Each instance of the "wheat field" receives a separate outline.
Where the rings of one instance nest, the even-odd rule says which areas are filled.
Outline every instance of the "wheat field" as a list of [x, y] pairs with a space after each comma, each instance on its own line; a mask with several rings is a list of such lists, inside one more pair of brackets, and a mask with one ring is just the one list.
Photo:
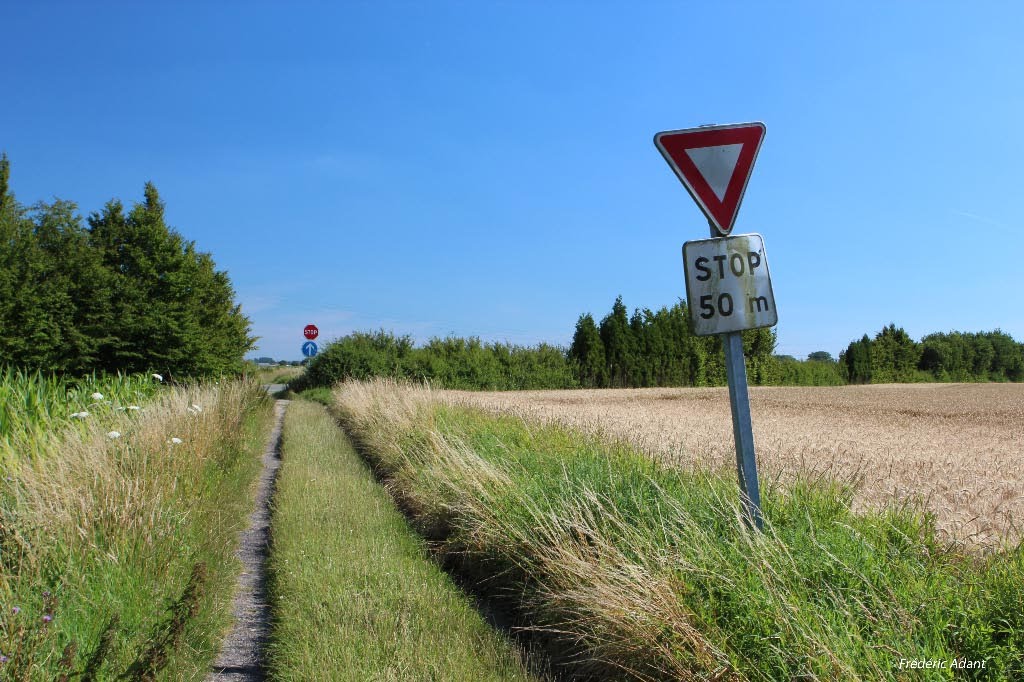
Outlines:
[[[1021, 541], [1024, 520], [1024, 384], [915, 384], [830, 387], [751, 387], [750, 396], [755, 442], [762, 487], [776, 482], [784, 486], [798, 476], [828, 476], [855, 483], [854, 508], [879, 508], [889, 504], [919, 503], [935, 515], [936, 528], [943, 538], [984, 549]], [[675, 466], [716, 468], [736, 465], [728, 394], [725, 388], [680, 388], [504, 392], [490, 393], [439, 391], [446, 400], [547, 422], [554, 422], [635, 444], [659, 460]]]

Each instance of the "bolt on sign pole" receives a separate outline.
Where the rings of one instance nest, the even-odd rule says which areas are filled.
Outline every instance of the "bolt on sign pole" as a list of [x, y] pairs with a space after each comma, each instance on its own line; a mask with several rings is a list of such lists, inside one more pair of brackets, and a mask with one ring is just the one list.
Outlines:
[[748, 179], [765, 133], [764, 123], [702, 127], [657, 133], [654, 140], [656, 146], [707, 218], [712, 238], [684, 243], [683, 252], [688, 306], [696, 336], [720, 335], [724, 351], [744, 521], [761, 531], [763, 524], [742, 337], [742, 330], [774, 326], [778, 319], [762, 237], [756, 234], [730, 236]]

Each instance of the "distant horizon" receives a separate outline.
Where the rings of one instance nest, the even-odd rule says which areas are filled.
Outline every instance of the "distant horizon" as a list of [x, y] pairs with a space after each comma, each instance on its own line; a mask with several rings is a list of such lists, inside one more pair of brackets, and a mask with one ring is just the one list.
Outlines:
[[[572, 332], [566, 343], [554, 343], [542, 340], [532, 343], [512, 343], [503, 339], [490, 339], [477, 335], [443, 335], [434, 337], [418, 338], [410, 334], [403, 334], [394, 329], [378, 328], [376, 329], [361, 329], [353, 330], [342, 336], [332, 338], [325, 342], [322, 335], [315, 340], [319, 353], [327, 344], [354, 333], [374, 333], [380, 331], [388, 332], [397, 337], [411, 336], [415, 346], [420, 347], [426, 344], [433, 338], [447, 338], [451, 336], [458, 338], [478, 338], [484, 343], [500, 343], [530, 347], [544, 343], [567, 350], [572, 343]], [[880, 325], [877, 329], [865, 332], [853, 338], [838, 351], [834, 352], [826, 348], [818, 348], [800, 356], [782, 352], [777, 347], [773, 355], [793, 357], [798, 360], [806, 360], [811, 353], [822, 351], [829, 352], [833, 359], [838, 361], [840, 354], [846, 351], [849, 343], [859, 340], [866, 334], [869, 338], [873, 338], [886, 326], [891, 323], [901, 328], [899, 322], [891, 321]], [[918, 337], [910, 335], [913, 340], [919, 343], [924, 336], [937, 333], [977, 333], [998, 332], [1009, 333], [999, 328], [992, 329], [961, 329], [933, 330]], [[281, 358], [256, 351], [252, 351], [246, 354], [245, 360], [254, 360], [259, 357], [270, 357], [278, 361], [289, 362], [306, 360], [302, 356], [291, 358]], [[1024, 340], [1011, 335], [1015, 342], [1024, 343]], [[595, 320], [598, 324], [603, 316], [594, 315]], [[300, 328], [297, 336], [302, 337], [302, 329]], [[305, 339], [298, 343], [300, 348]], [[634, 309], [629, 309], [631, 315]], [[652, 310], [658, 310], [661, 306]]]

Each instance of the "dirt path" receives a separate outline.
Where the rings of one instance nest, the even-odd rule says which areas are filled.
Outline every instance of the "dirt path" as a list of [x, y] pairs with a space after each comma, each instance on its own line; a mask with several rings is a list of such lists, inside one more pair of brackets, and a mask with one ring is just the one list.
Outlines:
[[266, 581], [265, 570], [270, 532], [270, 501], [280, 462], [280, 449], [283, 420], [288, 400], [278, 400], [275, 404], [275, 422], [263, 458], [263, 469], [259, 481], [254, 510], [249, 528], [243, 532], [238, 553], [243, 565], [233, 605], [235, 623], [206, 679], [207, 682], [250, 682], [265, 680], [264, 654], [269, 634], [270, 616], [269, 607], [266, 601]]

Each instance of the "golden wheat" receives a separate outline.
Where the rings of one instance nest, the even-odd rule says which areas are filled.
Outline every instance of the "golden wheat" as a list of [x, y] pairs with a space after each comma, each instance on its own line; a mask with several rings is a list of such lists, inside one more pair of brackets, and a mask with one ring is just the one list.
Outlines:
[[[828, 387], [755, 387], [749, 390], [761, 482], [785, 485], [798, 476], [829, 476], [856, 483], [855, 509], [878, 508], [887, 504], [919, 503], [935, 514], [937, 530], [948, 539], [982, 547], [1021, 540], [1024, 520], [1024, 384], [923, 384]], [[545, 391], [487, 393], [438, 391], [446, 400], [568, 426], [631, 442], [662, 461], [676, 466], [717, 468], [734, 465], [735, 457], [728, 395], [726, 388]]]

